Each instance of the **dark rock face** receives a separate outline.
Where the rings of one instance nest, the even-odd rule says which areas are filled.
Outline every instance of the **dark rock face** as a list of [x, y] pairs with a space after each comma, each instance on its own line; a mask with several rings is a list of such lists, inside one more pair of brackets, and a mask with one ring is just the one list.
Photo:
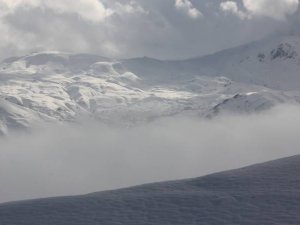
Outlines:
[[297, 57], [298, 56], [297, 52], [293, 49], [293, 46], [287, 43], [283, 43], [279, 45], [277, 49], [272, 50], [270, 54], [271, 55], [271, 59], [274, 60], [279, 58], [282, 59], [293, 59]]

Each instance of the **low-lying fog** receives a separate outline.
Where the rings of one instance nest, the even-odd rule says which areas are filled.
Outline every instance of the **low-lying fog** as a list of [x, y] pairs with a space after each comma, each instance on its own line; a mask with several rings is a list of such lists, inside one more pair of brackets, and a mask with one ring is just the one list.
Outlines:
[[110, 127], [96, 122], [87, 122], [83, 125], [68, 125], [52, 127], [25, 135], [14, 135], [4, 138], [0, 141], [0, 202], [51, 196], [80, 194], [158, 181], [195, 177], [218, 171], [240, 167], [255, 163], [291, 155], [300, 154], [300, 107], [284, 105], [258, 115], [238, 116], [224, 116], [210, 120], [191, 119], [179, 117], [160, 120], [146, 125], [141, 125], [131, 128]]

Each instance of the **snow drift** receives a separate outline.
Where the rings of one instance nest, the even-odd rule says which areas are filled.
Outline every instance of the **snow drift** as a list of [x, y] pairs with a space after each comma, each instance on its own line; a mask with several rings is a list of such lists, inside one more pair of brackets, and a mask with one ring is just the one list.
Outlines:
[[233, 224], [268, 224], [272, 225], [287, 224], [300, 224], [299, 212], [300, 208], [300, 156], [288, 158], [231, 171], [211, 175], [194, 179], [152, 184], [113, 191], [100, 192], [82, 196], [45, 199], [30, 201], [10, 203], [0, 205], [0, 222], [6, 225], [32, 225], [49, 224], [61, 225], [70, 224], [75, 225], [116, 224], [163, 225], [167, 224], [178, 225], [214, 224], [218, 225]]

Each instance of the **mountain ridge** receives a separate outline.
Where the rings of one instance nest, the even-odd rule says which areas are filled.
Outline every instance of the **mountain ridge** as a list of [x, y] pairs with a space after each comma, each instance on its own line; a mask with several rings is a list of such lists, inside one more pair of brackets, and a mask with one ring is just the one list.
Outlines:
[[6, 133], [17, 128], [29, 128], [37, 121], [76, 121], [79, 116], [86, 115], [105, 121], [131, 125], [142, 122], [147, 122], [157, 118], [181, 114], [190, 116], [207, 117], [215, 116], [223, 112], [246, 113], [251, 113], [269, 109], [279, 104], [298, 104], [300, 96], [300, 36], [277, 36], [277, 37], [256, 42], [210, 55], [181, 61], [159, 60], [146, 57], [133, 59], [117, 60], [95, 55], [52, 52], [35, 53], [21, 57], [11, 58], [3, 61], [0, 66], [0, 98], [2, 99], [0, 121], [0, 129], [2, 133]]

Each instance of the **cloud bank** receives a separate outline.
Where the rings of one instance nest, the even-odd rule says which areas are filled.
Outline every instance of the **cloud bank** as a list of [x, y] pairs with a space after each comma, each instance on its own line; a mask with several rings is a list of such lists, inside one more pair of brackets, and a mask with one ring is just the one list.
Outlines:
[[268, 17], [277, 20], [285, 20], [288, 16], [293, 14], [297, 11], [299, 2], [298, 0], [254, 0], [256, 1], [250, 0], [243, 0], [239, 7], [238, 3], [235, 1], [225, 1], [220, 4], [220, 7], [222, 11], [231, 13], [237, 16], [242, 19], [254, 19], [258, 17]]
[[103, 21], [104, 18], [111, 15], [114, 12], [110, 9], [107, 9], [100, 1], [96, 0], [79, 0], [75, 1], [67, 0], [54, 0], [50, 1], [38, 0], [1, 0], [1, 5], [2, 13], [6, 14], [10, 14], [14, 13], [19, 10], [28, 10], [36, 8], [43, 10], [48, 10], [50, 9], [59, 14], [76, 14], [83, 19], [92, 21], [96, 22]]
[[253, 16], [257, 15], [260, 16], [265, 16], [281, 20], [286, 18], [287, 15], [290, 15], [296, 12], [298, 5], [298, 0], [254, 0], [256, 1], [250, 0], [243, 0], [245, 8], [246, 8], [249, 13]]
[[123, 58], [142, 56], [147, 56], [166, 59], [172, 59], [185, 58], [202, 55], [232, 47], [259, 39], [271, 34], [282, 27], [286, 26], [288, 16], [295, 12], [298, 4], [297, 0], [233, 0], [229, 1], [215, 0], [205, 0], [201, 1], [189, 0], [122, 0], [80, 0], [76, 1], [66, 0], [0, 0], [0, 58], [26, 54], [30, 52], [48, 50], [74, 52], [84, 52], [97, 54], [105, 56]]
[[32, 198], [62, 195], [83, 194], [91, 192], [151, 182], [200, 176], [210, 173], [238, 167], [291, 155], [300, 154], [299, 145], [300, 121], [300, 108], [292, 106], [282, 106], [261, 114], [246, 116], [226, 116], [210, 120], [203, 120], [187, 118], [171, 118], [132, 128], [111, 127], [91, 121], [81, 125], [54, 127], [28, 135], [12, 136], [0, 141], [1, 148], [0, 155], [0, 202]]

